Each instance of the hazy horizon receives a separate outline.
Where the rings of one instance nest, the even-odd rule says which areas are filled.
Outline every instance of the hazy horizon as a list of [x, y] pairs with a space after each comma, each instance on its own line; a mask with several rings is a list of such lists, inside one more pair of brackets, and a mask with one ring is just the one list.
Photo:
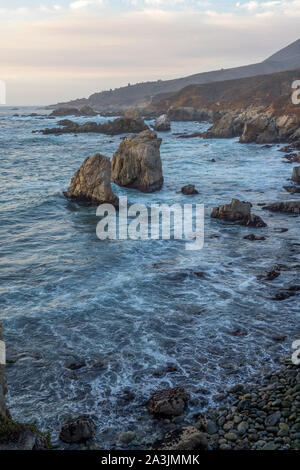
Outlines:
[[0, 0], [0, 40], [5, 46], [0, 53], [0, 80], [6, 81], [8, 106], [44, 105], [86, 97], [95, 92], [139, 82], [182, 77], [202, 72], [244, 65], [261, 61], [299, 38], [300, 0], [248, 1], [146, 0], [64, 0], [60, 2], [53, 0], [44, 0], [42, 5], [39, 0], [13, 0], [9, 2]]

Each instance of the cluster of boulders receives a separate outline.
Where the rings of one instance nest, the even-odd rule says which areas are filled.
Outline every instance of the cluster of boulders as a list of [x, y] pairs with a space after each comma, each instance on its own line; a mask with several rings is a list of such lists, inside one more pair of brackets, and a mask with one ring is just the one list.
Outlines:
[[300, 214], [300, 200], [298, 201], [277, 202], [264, 206], [263, 209], [268, 210], [274, 212], [278, 212], [296, 214]]
[[87, 157], [79, 169], [75, 174], [68, 189], [65, 193], [65, 197], [81, 202], [97, 205], [104, 203], [108, 203], [118, 206], [118, 199], [113, 192], [111, 186], [111, 181], [121, 186], [138, 189], [143, 192], [153, 192], [161, 189], [163, 182], [162, 164], [160, 154], [161, 139], [158, 138], [156, 133], [150, 130], [146, 130], [137, 135], [132, 135], [123, 139], [118, 150], [114, 155], [111, 164], [110, 159], [100, 154], [97, 154]]
[[265, 144], [281, 142], [296, 142], [300, 140], [299, 118], [295, 115], [282, 115], [278, 116], [271, 110], [265, 110], [251, 106], [249, 108], [238, 110], [231, 110], [219, 112], [215, 112], [212, 119], [213, 123], [212, 127], [207, 131], [201, 134], [203, 138], [227, 138], [240, 137], [240, 143], [250, 143]]
[[184, 423], [184, 416], [182, 425], [176, 425], [176, 417], [173, 421], [174, 430], [168, 432], [165, 437], [154, 443], [153, 448], [163, 450], [252, 450], [300, 450], [300, 431], [298, 414], [300, 399], [300, 368], [287, 359], [281, 369], [274, 371], [252, 385], [239, 384], [227, 390], [224, 395], [229, 405], [222, 406], [218, 409], [211, 408], [207, 411], [194, 414], [195, 423]]
[[45, 135], [51, 134], [58, 135], [70, 133], [98, 133], [112, 135], [135, 133], [138, 133], [149, 128], [148, 127], [138, 112], [139, 111], [129, 109], [123, 116], [112, 121], [108, 121], [102, 124], [91, 121], [80, 124], [67, 119], [59, 121], [58, 123], [60, 127], [51, 128], [47, 128], [41, 131], [33, 131], [42, 133]]
[[252, 205], [250, 202], [243, 202], [236, 199], [232, 199], [231, 203], [214, 208], [210, 217], [219, 219], [230, 222], [236, 223], [240, 225], [255, 227], [266, 227], [266, 223], [258, 216], [251, 213], [251, 209]]

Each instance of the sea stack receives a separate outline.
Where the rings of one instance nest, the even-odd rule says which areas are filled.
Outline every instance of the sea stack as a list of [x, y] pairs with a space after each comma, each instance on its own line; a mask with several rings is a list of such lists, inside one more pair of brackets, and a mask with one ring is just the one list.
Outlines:
[[93, 156], [87, 157], [79, 169], [75, 174], [67, 191], [65, 194], [66, 197], [81, 202], [97, 205], [104, 203], [108, 203], [118, 206], [118, 199], [113, 192], [111, 188], [111, 164], [108, 158], [98, 153], [94, 154]]
[[150, 193], [161, 189], [163, 182], [162, 166], [160, 154], [160, 148], [162, 139], [158, 138], [156, 133], [150, 130], [146, 130], [136, 135], [129, 136], [122, 141], [119, 148], [113, 157], [112, 164], [112, 181], [120, 186], [124, 186], [130, 188], [134, 188], [146, 193]]
[[300, 184], [300, 166], [296, 167], [293, 168], [292, 181], [293, 181], [298, 184]]

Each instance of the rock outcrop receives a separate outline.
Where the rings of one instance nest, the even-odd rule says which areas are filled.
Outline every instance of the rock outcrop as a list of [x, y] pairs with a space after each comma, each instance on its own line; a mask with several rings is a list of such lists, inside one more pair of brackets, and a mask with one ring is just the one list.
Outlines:
[[300, 184], [300, 166], [296, 167], [293, 168], [292, 181], [293, 181], [298, 184]]
[[295, 214], [300, 214], [300, 200], [296, 201], [278, 202], [277, 202], [267, 205], [263, 207], [264, 210], [268, 210], [274, 212], [288, 213]]
[[70, 133], [98, 133], [110, 135], [126, 134], [133, 133], [138, 133], [144, 130], [148, 129], [148, 127], [138, 113], [138, 112], [130, 110], [124, 114], [125, 115], [112, 121], [108, 121], [102, 124], [91, 121], [89, 121], [83, 124], [79, 124], [70, 120], [62, 120], [57, 123], [62, 127], [49, 128], [39, 131], [33, 131], [42, 133], [45, 135], [53, 134], [58, 135]]
[[124, 139], [120, 145], [112, 160], [112, 181], [120, 186], [137, 189], [143, 192], [153, 192], [161, 189], [163, 182], [162, 166], [160, 154], [160, 147], [162, 140], [158, 138], [155, 132], [148, 130], [134, 136], [130, 136]]
[[272, 116], [264, 114], [260, 114], [245, 122], [243, 133], [240, 139], [240, 143], [247, 143], [254, 142], [260, 144], [265, 144], [275, 142], [278, 140], [278, 136], [275, 119]]
[[159, 417], [173, 417], [182, 415], [187, 405], [189, 398], [189, 394], [184, 388], [180, 387], [174, 388], [158, 391], [152, 395], [152, 396], [146, 404], [149, 413]]
[[181, 451], [208, 450], [208, 442], [206, 436], [195, 427], [193, 426], [187, 426], [170, 432], [161, 440], [156, 442], [154, 445], [154, 449], [165, 451]]
[[214, 208], [211, 214], [211, 217], [221, 219], [230, 222], [238, 223], [240, 225], [255, 227], [266, 227], [266, 223], [258, 216], [251, 214], [251, 208], [252, 206], [250, 202], [242, 202], [237, 199], [232, 199], [232, 202], [229, 204]]
[[90, 106], [86, 105], [85, 105], [80, 108], [62, 107], [57, 108], [48, 116], [53, 117], [76, 116], [96, 116], [97, 114]]
[[244, 126], [244, 117], [238, 112], [227, 112], [225, 113], [215, 113], [213, 120], [213, 126], [207, 131], [201, 134], [202, 137], [207, 138], [232, 138], [241, 136]]
[[153, 127], [155, 131], [161, 131], [159, 132], [166, 131], [170, 131], [171, 129], [170, 119], [169, 118], [167, 114], [163, 114], [157, 118]]
[[72, 444], [73, 443], [78, 443], [85, 442], [90, 439], [95, 435], [96, 431], [96, 427], [93, 421], [90, 417], [84, 415], [77, 418], [73, 418], [69, 420], [62, 426], [61, 431], [59, 436], [60, 440], [66, 443]]
[[211, 120], [212, 116], [212, 112], [206, 109], [199, 110], [192, 107], [170, 107], [167, 112], [168, 116], [171, 121], [198, 121], [198, 122]]
[[195, 187], [195, 185], [189, 184], [191, 185], [187, 185], [181, 188], [181, 192], [185, 195], [194, 195], [199, 194], [199, 193]]
[[67, 191], [64, 193], [66, 197], [80, 202], [84, 202], [89, 204], [98, 205], [104, 203], [108, 203], [118, 206], [118, 199], [113, 192], [111, 188], [111, 164], [108, 158], [98, 153], [97, 153], [89, 157], [87, 157], [79, 169], [75, 174]]

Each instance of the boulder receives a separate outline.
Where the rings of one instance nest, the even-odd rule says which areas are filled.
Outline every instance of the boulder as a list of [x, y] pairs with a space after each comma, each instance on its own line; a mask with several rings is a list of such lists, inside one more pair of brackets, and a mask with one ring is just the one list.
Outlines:
[[156, 119], [154, 126], [154, 130], [159, 131], [170, 131], [171, 129], [170, 121], [168, 115], [166, 114], [164, 114], [162, 115]]
[[171, 417], [178, 416], [182, 415], [187, 405], [189, 398], [189, 393], [182, 387], [177, 387], [175, 388], [167, 389], [155, 392], [146, 404], [149, 413], [159, 417]]
[[59, 437], [61, 441], [68, 443], [79, 443], [84, 442], [90, 439], [95, 435], [96, 431], [96, 427], [92, 419], [85, 415], [77, 418], [73, 418], [69, 420], [62, 426], [61, 431]]
[[162, 440], [158, 441], [154, 444], [154, 449], [165, 451], [181, 451], [208, 450], [208, 442], [206, 436], [195, 427], [193, 426], [189, 426], [177, 429], [167, 434]]
[[274, 212], [278, 212], [296, 214], [300, 214], [300, 201], [289, 201], [287, 202], [277, 202], [267, 205], [263, 207], [264, 210], [268, 210]]
[[155, 132], [148, 130], [135, 136], [131, 135], [123, 140], [119, 148], [112, 158], [112, 181], [120, 186], [138, 189], [143, 192], [153, 192], [162, 188], [163, 182], [162, 166], [160, 154], [160, 147], [162, 140], [158, 138]]
[[252, 206], [250, 202], [242, 202], [237, 199], [232, 199], [232, 202], [229, 204], [214, 208], [211, 214], [211, 217], [221, 219], [230, 222], [234, 222], [240, 225], [250, 226], [255, 227], [266, 227], [265, 222], [258, 216], [251, 214], [251, 208]]
[[181, 192], [185, 195], [193, 195], [198, 194], [200, 193], [196, 190], [195, 185], [189, 184], [191, 185], [187, 185], [181, 188]]
[[118, 206], [118, 199], [113, 192], [111, 188], [111, 164], [108, 158], [98, 153], [95, 154], [86, 158], [81, 166], [72, 179], [68, 190], [64, 193], [66, 197], [81, 202], [97, 205], [104, 203], [108, 203]]
[[300, 166], [298, 166], [293, 168], [292, 181], [293, 181], [298, 184], [300, 184]]

